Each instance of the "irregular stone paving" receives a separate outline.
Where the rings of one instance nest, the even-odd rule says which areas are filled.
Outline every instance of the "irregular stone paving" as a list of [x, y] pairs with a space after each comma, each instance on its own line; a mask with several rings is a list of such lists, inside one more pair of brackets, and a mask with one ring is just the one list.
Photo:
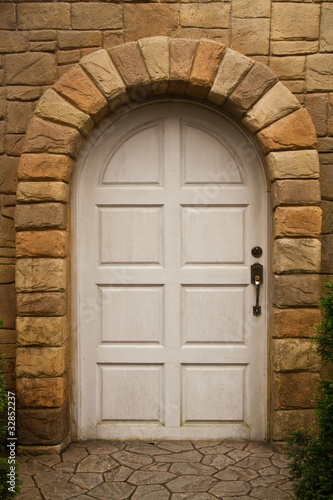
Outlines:
[[145, 442], [131, 441], [121, 442], [93, 441], [71, 444], [67, 450], [60, 455], [29, 457], [19, 457], [20, 468], [19, 473], [23, 483], [18, 500], [64, 500], [74, 498], [78, 500], [90, 499], [109, 500], [236, 500], [258, 499], [269, 500], [294, 499], [287, 458], [283, 455], [275, 452], [268, 444], [242, 441], [183, 441]]

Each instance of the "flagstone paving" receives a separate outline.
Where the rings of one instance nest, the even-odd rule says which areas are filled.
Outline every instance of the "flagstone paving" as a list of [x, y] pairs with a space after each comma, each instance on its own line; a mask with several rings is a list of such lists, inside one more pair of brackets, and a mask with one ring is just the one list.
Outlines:
[[19, 473], [23, 483], [18, 500], [65, 500], [73, 498], [80, 500], [96, 499], [103, 500], [240, 500], [285, 500], [294, 498], [288, 467], [288, 460], [284, 455], [275, 452], [268, 444], [240, 441], [214, 441], [140, 442], [136, 441], [118, 442], [95, 441], [74, 443], [61, 455], [30, 457], [19, 457], [20, 468]]

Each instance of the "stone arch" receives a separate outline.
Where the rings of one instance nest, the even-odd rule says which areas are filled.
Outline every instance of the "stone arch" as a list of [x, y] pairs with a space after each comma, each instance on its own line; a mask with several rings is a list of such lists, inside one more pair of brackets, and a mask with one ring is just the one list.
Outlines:
[[[319, 371], [318, 362], [311, 353], [309, 340], [297, 338], [309, 336], [309, 328], [320, 321], [315, 307], [320, 291], [320, 237], [321, 223], [318, 156], [316, 150], [316, 133], [308, 113], [268, 67], [214, 41], [153, 37], [120, 45], [107, 51], [102, 49], [83, 57], [79, 64], [68, 71], [41, 97], [28, 127], [22, 155], [19, 163], [16, 218], [17, 238], [17, 325], [18, 339], [17, 362], [17, 391], [19, 406], [19, 437], [22, 450], [41, 452], [60, 451], [70, 441], [69, 334], [69, 225], [68, 218], [69, 186], [72, 170], [83, 143], [91, 131], [107, 115], [126, 103], [159, 94], [180, 94], [209, 101], [231, 113], [246, 127], [262, 149], [266, 159], [267, 177], [272, 184], [273, 236], [273, 285], [271, 334], [273, 398], [271, 416], [271, 440], [283, 440], [285, 432], [294, 425], [307, 424], [312, 418], [312, 410], [287, 409], [291, 406], [283, 399], [284, 375], [289, 371], [300, 370]], [[286, 355], [291, 351], [307, 355], [306, 367], [300, 360]], [[302, 335], [294, 334], [293, 325], [301, 322], [307, 332]]]

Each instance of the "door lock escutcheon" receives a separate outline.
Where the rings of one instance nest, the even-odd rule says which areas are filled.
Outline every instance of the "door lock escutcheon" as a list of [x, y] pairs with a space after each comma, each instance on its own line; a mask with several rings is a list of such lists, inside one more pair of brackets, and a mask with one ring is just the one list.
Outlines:
[[256, 316], [260, 316], [261, 314], [261, 307], [259, 304], [260, 290], [260, 286], [263, 282], [263, 267], [259, 262], [255, 263], [251, 266], [251, 283], [255, 285], [256, 287], [256, 304], [253, 308], [253, 315]]

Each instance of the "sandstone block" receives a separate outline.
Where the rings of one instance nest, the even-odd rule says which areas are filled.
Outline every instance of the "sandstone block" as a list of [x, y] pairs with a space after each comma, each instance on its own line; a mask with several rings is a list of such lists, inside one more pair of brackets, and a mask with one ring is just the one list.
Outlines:
[[228, 108], [237, 115], [242, 115], [271, 87], [276, 83], [277, 79], [276, 75], [264, 64], [259, 62], [254, 64], [254, 65], [241, 81], [228, 98]]
[[16, 253], [17, 257], [54, 257], [63, 258], [67, 256], [68, 250], [68, 234], [66, 231], [52, 230], [46, 231], [28, 231], [18, 232], [16, 236]]
[[103, 42], [102, 47], [105, 49], [109, 49], [117, 45], [124, 43], [123, 29], [118, 31], [103, 31]]
[[45, 4], [38, 2], [40, 3], [21, 3], [17, 6], [18, 26], [19, 29], [51, 29], [49, 28], [59, 29], [70, 28], [70, 4], [66, 3], [57, 3]]
[[66, 203], [69, 199], [69, 189], [68, 184], [61, 182], [21, 182], [18, 184], [17, 195], [17, 201], [21, 203], [29, 203], [54, 201]]
[[15, 29], [16, 27], [16, 5], [14, 4], [7, 4], [1, 3], [0, 6], [0, 29]]
[[107, 52], [103, 49], [86, 56], [82, 58], [80, 65], [81, 64], [91, 77], [99, 89], [106, 98], [108, 102], [112, 103], [115, 100], [126, 101], [126, 88], [115, 66], [111, 60]]
[[318, 205], [320, 202], [320, 185], [318, 180], [278, 180], [272, 184], [272, 205], [274, 208], [279, 205]]
[[21, 101], [30, 101], [38, 99], [40, 96], [40, 88], [38, 87], [15, 86], [8, 86], [6, 90], [8, 100]]
[[138, 44], [134, 42], [130, 42], [130, 43], [112, 48], [109, 52], [127, 87], [131, 88], [135, 88], [139, 86], [150, 86], [150, 79], [141, 54]]
[[319, 272], [321, 263], [321, 245], [319, 240], [313, 238], [303, 239], [297, 239], [284, 238], [274, 241], [273, 250], [273, 272], [277, 273], [292, 272]]
[[51, 408], [43, 409], [39, 408], [27, 409], [19, 409], [17, 426], [18, 430], [18, 438], [21, 445], [51, 445], [60, 444], [68, 434], [69, 416], [69, 411], [68, 404], [64, 404], [61, 408]]
[[321, 233], [321, 211], [320, 207], [279, 207], [275, 210], [274, 219], [275, 237], [319, 237]]
[[170, 83], [168, 89], [168, 93], [184, 93], [188, 84], [189, 79], [197, 45], [197, 41], [186, 39], [170, 39], [169, 43], [170, 49]]
[[46, 85], [53, 84], [57, 77], [57, 72], [55, 55], [41, 52], [40, 53], [34, 52], [35, 53], [13, 54], [4, 55], [4, 63], [6, 79], [6, 84], [31, 85]]
[[6, 95], [5, 90], [4, 88], [0, 88], [0, 119], [4, 119], [6, 114]]
[[296, 430], [301, 429], [307, 430], [310, 428], [314, 429], [316, 420], [315, 413], [311, 410], [301, 409], [303, 410], [274, 411], [272, 415], [272, 440], [285, 440], [289, 435], [292, 430]]
[[322, 136], [327, 135], [328, 129], [328, 108], [329, 110], [328, 96], [325, 94], [308, 94], [306, 97], [305, 106], [311, 117], [313, 122], [316, 129], [317, 135]]
[[140, 39], [138, 43], [139, 44], [150, 79], [152, 83], [153, 93], [156, 94], [163, 93], [167, 91], [169, 80], [169, 42], [167, 37], [155, 37], [151, 38]]
[[67, 154], [72, 157], [76, 156], [83, 142], [83, 138], [79, 132], [73, 128], [44, 120], [37, 117], [34, 117], [30, 122], [26, 133], [25, 142], [23, 148], [23, 152], [28, 153], [44, 153], [46, 152], [59, 154]]
[[219, 105], [223, 104], [229, 94], [233, 91], [244, 76], [252, 67], [254, 63], [251, 59], [231, 49], [227, 49], [220, 65], [214, 82], [209, 94], [208, 99], [213, 102]]
[[320, 38], [320, 52], [333, 52], [333, 34], [332, 30], [333, 20], [333, 5], [330, 3], [323, 3], [322, 6], [321, 15]]
[[310, 370], [314, 372], [319, 372], [321, 364], [320, 359], [316, 352], [313, 344], [311, 341], [303, 339], [275, 339], [272, 343], [272, 351], [273, 369], [277, 372], [290, 372], [302, 370]]
[[201, 40], [198, 44], [191, 72], [189, 84], [187, 88], [187, 93], [196, 97], [200, 97], [202, 98], [208, 95], [216, 76], [216, 74], [225, 51], [225, 46], [216, 42], [205, 40]]
[[268, 55], [269, 49], [270, 27], [270, 23], [269, 19], [260, 18], [258, 19], [247, 19], [233, 18], [231, 24], [231, 44], [232, 48], [246, 55]]
[[101, 31], [71, 31], [59, 31], [57, 35], [58, 39], [59, 49], [72, 49], [90, 47], [101, 47]]
[[33, 103], [29, 102], [7, 102], [7, 132], [12, 133], [25, 133], [27, 127], [30, 120], [33, 115]]
[[321, 193], [323, 199], [332, 200], [333, 200], [333, 169], [332, 165], [327, 165], [323, 164], [325, 165], [321, 165], [320, 173], [320, 177]]
[[52, 89], [47, 89], [39, 101], [35, 111], [35, 115], [43, 119], [54, 121], [58, 123], [71, 126], [77, 129], [85, 136], [87, 136], [94, 126], [90, 116], [77, 109], [65, 100]]
[[16, 206], [15, 220], [16, 228], [20, 230], [45, 229], [66, 229], [67, 225], [67, 208], [65, 204], [59, 203], [40, 203], [36, 204], [24, 204]]
[[15, 329], [16, 305], [16, 299], [15, 284], [0, 284], [0, 296], [1, 312], [1, 316], [4, 321], [4, 328], [9, 329]]
[[322, 291], [321, 284], [320, 275], [304, 274], [306, 275], [283, 275], [274, 277], [273, 286], [273, 304], [279, 307], [306, 307], [317, 306]]
[[273, 406], [274, 410], [282, 410], [300, 408], [313, 408], [315, 405], [314, 399], [318, 396], [317, 392], [318, 382], [318, 375], [315, 373], [298, 372], [294, 373], [275, 373], [273, 377], [273, 388], [272, 392], [273, 396]]
[[[23, 150], [24, 140], [25, 136], [22, 134], [7, 134], [5, 139], [6, 141], [6, 153], [10, 156], [15, 156], [17, 157], [21, 155]], [[1, 129], [1, 122], [0, 125], [0, 144], [1, 142], [1, 135], [3, 135], [3, 130], [5, 129]], [[2, 149], [2, 152], [4, 152], [4, 149]]]
[[28, 181], [32, 180], [35, 181], [39, 180], [44, 181], [61, 181], [68, 182], [70, 179], [72, 170], [74, 165], [74, 161], [66, 155], [46, 154], [25, 154], [21, 156], [18, 168], [19, 179]]
[[271, 152], [266, 158], [270, 180], [273, 181], [277, 179], [308, 178], [315, 179], [319, 177], [319, 159], [317, 151], [307, 150], [303, 151], [293, 151]]
[[18, 345], [23, 346], [39, 346], [60, 347], [68, 338], [68, 320], [66, 316], [62, 316], [60, 317], [18, 317], [16, 322], [17, 338]]
[[329, 274], [333, 274], [333, 236], [332, 234], [328, 234], [326, 235], [322, 235], [321, 239], [322, 247], [322, 253], [321, 272]]
[[333, 91], [333, 54], [315, 54], [313, 55], [309, 55], [307, 59], [306, 82], [308, 92], [312, 92], [316, 91], [320, 92], [327, 91]]
[[274, 150], [299, 149], [316, 149], [317, 141], [315, 129], [311, 119], [308, 113], [305, 109], [299, 109], [265, 128], [257, 134], [257, 138], [266, 152]]
[[271, 41], [271, 48], [272, 54], [277, 56], [286, 55], [291, 55], [312, 54], [318, 52], [318, 41], [309, 41], [303, 40], [301, 41]]
[[272, 319], [272, 332], [273, 338], [291, 338], [295, 337], [304, 338], [310, 338], [314, 335], [317, 325], [319, 325], [321, 321], [321, 313], [319, 309], [274, 309]]
[[301, 39], [310, 40], [317, 40], [319, 36], [320, 5], [302, 3], [298, 4], [281, 2], [282, 3], [275, 3], [272, 8], [272, 40], [297, 40]]
[[271, 57], [270, 62], [270, 67], [276, 74], [280, 80], [296, 80], [305, 78], [305, 56], [291, 56], [289, 57]]
[[67, 281], [67, 268], [65, 259], [44, 258], [25, 258], [17, 260], [16, 269], [16, 289], [20, 292], [40, 292], [63, 291], [66, 289]]
[[66, 343], [63, 347], [18, 347], [16, 357], [16, 374], [18, 378], [25, 377], [60, 377], [66, 371], [68, 362], [68, 350]]
[[62, 51], [58, 51], [57, 57], [59, 66], [60, 65], [62, 65], [79, 62], [81, 57], [80, 50], [66, 50]]
[[67, 300], [66, 293], [62, 292], [35, 292], [31, 293], [17, 293], [17, 311], [19, 316], [64, 316], [67, 311]]
[[0, 282], [1, 284], [5, 284], [14, 283], [15, 279], [15, 267], [14, 265], [10, 265], [6, 263], [7, 264], [0, 264]]
[[54, 41], [44, 41], [46, 42], [40, 41], [31, 41], [29, 44], [29, 49], [30, 51], [43, 52], [52, 52], [56, 51], [57, 47], [56, 42]]
[[243, 122], [250, 131], [255, 132], [267, 126], [300, 107], [298, 100], [291, 93], [282, 83], [278, 82], [256, 103], [243, 120]]
[[27, 50], [27, 45], [26, 36], [24, 33], [12, 31], [0, 31], [0, 53], [14, 53], [23, 52]]
[[331, 152], [333, 149], [333, 137], [322, 137], [318, 139], [318, 151], [321, 152]]
[[232, 16], [242, 18], [259, 18], [270, 17], [270, 0], [261, 0], [254, 2], [249, 3], [247, 0], [233, 0], [232, 9]]
[[67, 390], [67, 379], [66, 375], [61, 377], [49, 378], [18, 378], [16, 389], [17, 391], [18, 407], [29, 407], [33, 408], [44, 407], [48, 408], [53, 407], [60, 407], [65, 403], [68, 397]]
[[180, 25], [185, 27], [208, 28], [228, 28], [229, 26], [230, 4], [222, 2], [213, 3], [197, 3], [181, 4], [180, 9]]
[[72, 29], [90, 30], [94, 29], [98, 30], [105, 29], [113, 29], [122, 28], [123, 23], [122, 16], [122, 6], [118, 4], [93, 2], [89, 3], [78, 2], [72, 5]]
[[16, 332], [15, 330], [5, 329], [2, 328], [1, 330], [0, 337], [0, 344], [2, 345], [6, 344], [11, 345], [16, 345], [17, 341], [17, 337]]
[[15, 193], [16, 189], [17, 181], [17, 173], [18, 159], [13, 157], [1, 156], [0, 159], [0, 193]]
[[332, 202], [323, 200], [320, 205], [322, 210], [322, 234], [324, 234], [331, 233], [333, 228], [333, 204]]
[[124, 15], [125, 41], [132, 41], [146, 37], [175, 35], [179, 26], [179, 7], [177, 4], [161, 3], [137, 3], [133, 4], [129, 3], [124, 3]]

